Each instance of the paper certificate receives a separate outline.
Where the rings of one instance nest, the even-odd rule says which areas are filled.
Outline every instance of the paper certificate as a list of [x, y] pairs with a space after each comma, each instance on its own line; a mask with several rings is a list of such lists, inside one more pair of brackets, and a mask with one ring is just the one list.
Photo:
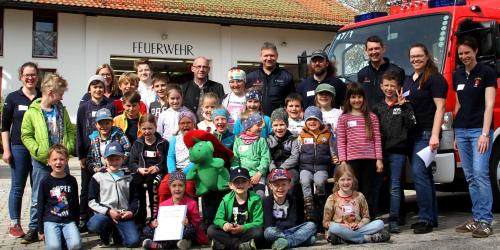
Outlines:
[[435, 158], [437, 152], [436, 150], [432, 151], [431, 150], [429, 146], [427, 146], [427, 147], [416, 153], [424, 162], [426, 167], [430, 167], [429, 166]]
[[184, 226], [182, 222], [186, 216], [187, 206], [185, 205], [176, 205], [174, 206], [160, 206], [157, 219], [158, 221], [158, 226], [155, 230], [154, 237], [153, 241], [179, 240], [182, 239]]

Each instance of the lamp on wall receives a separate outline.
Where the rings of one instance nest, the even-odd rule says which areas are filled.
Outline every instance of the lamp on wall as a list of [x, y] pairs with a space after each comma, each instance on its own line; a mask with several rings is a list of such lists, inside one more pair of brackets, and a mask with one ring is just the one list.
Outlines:
[[168, 38], [168, 34], [165, 32], [161, 34], [161, 39], [163, 40], [167, 40]]
[[286, 47], [287, 46], [287, 42], [286, 41], [282, 41], [280, 45], [283, 47]]

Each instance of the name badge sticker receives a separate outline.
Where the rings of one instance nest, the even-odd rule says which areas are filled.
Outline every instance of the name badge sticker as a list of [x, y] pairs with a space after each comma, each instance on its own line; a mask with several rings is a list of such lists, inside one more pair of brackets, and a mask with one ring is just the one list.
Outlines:
[[308, 90], [306, 94], [308, 96], [306, 97], [313, 96], [315, 95], [315, 91], [313, 90], [309, 91]]
[[157, 157], [157, 152], [155, 151], [150, 151], [146, 150], [145, 152], [144, 150], [144, 156], [147, 157], [151, 158], [153, 157]]
[[92, 111], [91, 115], [93, 116], [91, 117], [95, 117], [97, 112], [98, 111]]
[[410, 94], [410, 90], [409, 90], [403, 93], [404, 98], [405, 97], [408, 97]]
[[357, 121], [348, 121], [348, 125], [349, 129], [350, 127], [354, 127], [357, 126]]
[[464, 89], [465, 85], [466, 84], [460, 84], [458, 85], [457, 86], [457, 91], [460, 91]]
[[314, 144], [314, 139], [312, 138], [304, 138], [304, 144]]
[[28, 108], [28, 106], [24, 105], [18, 105], [18, 111], [26, 111]]
[[240, 153], [241, 152], [245, 152], [249, 149], [249, 145], [240, 145], [239, 148]]

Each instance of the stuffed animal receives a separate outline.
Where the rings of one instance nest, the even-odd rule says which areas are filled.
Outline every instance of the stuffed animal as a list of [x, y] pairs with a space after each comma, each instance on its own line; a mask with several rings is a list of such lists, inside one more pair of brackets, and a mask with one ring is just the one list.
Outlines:
[[219, 191], [228, 189], [229, 172], [224, 166], [224, 160], [220, 158], [213, 158], [214, 148], [210, 141], [202, 141], [197, 138], [193, 138], [196, 142], [189, 150], [189, 156], [190, 160], [193, 165], [186, 177], [188, 179], [194, 179], [196, 183], [196, 193], [198, 197], [210, 191]]
[[199, 141], [210, 141], [212, 144], [214, 149], [213, 154], [214, 157], [224, 159], [225, 165], [228, 169], [231, 165], [231, 161], [234, 156], [233, 152], [224, 146], [217, 137], [210, 133], [206, 131], [202, 130], [191, 130], [184, 135], [183, 139], [186, 146], [189, 149], [195, 145]]

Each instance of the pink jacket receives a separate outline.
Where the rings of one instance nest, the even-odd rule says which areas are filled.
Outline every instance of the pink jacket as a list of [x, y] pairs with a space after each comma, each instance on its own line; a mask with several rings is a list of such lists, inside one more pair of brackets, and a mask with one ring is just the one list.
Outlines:
[[[187, 205], [187, 216], [189, 223], [193, 225], [195, 227], [196, 233], [196, 237], [197, 243], [201, 245], [208, 244], [208, 236], [206, 235], [201, 227], [201, 219], [197, 203], [193, 200], [185, 196], [184, 197], [180, 202], [178, 205]], [[172, 206], [174, 205], [172, 197], [167, 200], [163, 201], [160, 205], [161, 206]]]

